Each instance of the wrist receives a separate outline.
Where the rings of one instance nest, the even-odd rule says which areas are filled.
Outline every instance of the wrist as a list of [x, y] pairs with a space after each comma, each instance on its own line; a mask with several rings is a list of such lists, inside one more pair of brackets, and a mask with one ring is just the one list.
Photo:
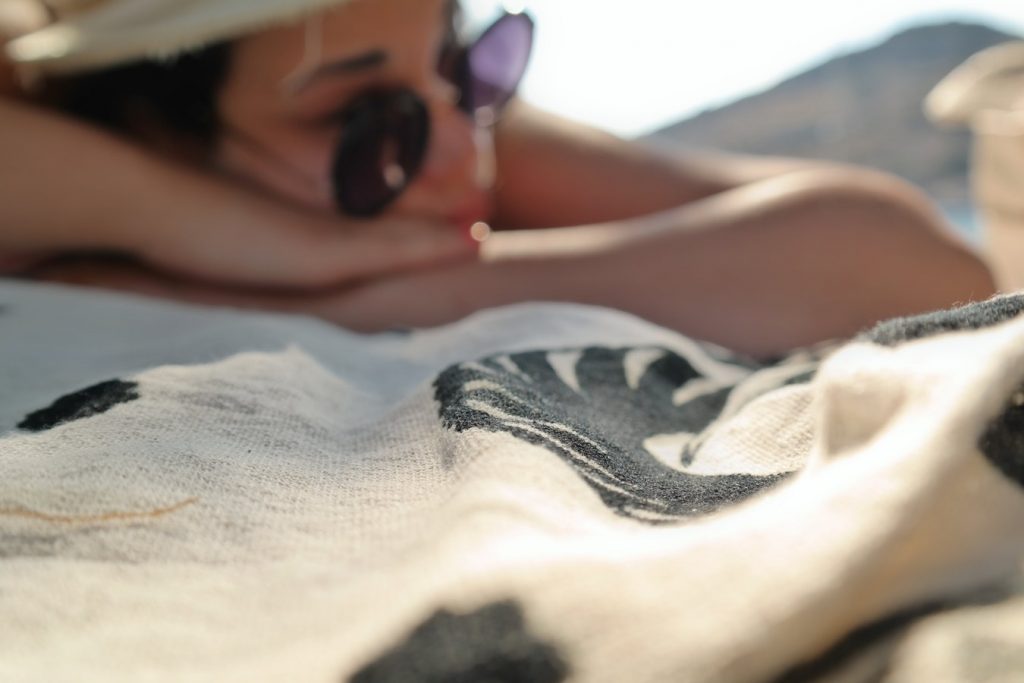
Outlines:
[[484, 308], [537, 301], [599, 304], [602, 300], [602, 282], [607, 280], [608, 270], [599, 268], [603, 252], [596, 250], [592, 253], [582, 253], [576, 251], [566, 255], [552, 253], [522, 258], [505, 253], [499, 258], [492, 251], [488, 260], [469, 266], [478, 272], [475, 278], [463, 282], [463, 289], [455, 294], [467, 313]]
[[161, 236], [173, 231], [183, 218], [184, 209], [191, 203], [181, 198], [190, 196], [187, 180], [187, 172], [145, 151], [125, 144], [119, 157], [118, 192], [103, 193], [96, 210], [99, 236], [107, 242], [104, 246], [137, 254], [147, 254]]

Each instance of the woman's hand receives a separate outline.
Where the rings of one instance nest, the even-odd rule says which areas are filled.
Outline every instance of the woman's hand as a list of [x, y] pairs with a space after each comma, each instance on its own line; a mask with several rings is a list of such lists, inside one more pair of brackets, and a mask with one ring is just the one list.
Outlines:
[[200, 282], [153, 270], [139, 263], [117, 258], [74, 257], [57, 259], [38, 265], [25, 275], [34, 279], [113, 290], [198, 304], [275, 311], [313, 316], [355, 331], [374, 332], [410, 327], [423, 328], [454, 322], [480, 309], [537, 300], [571, 301], [600, 304], [604, 294], [593, 283], [620, 275], [602, 260], [641, 236], [640, 231], [622, 231], [613, 226], [591, 226], [568, 229], [517, 231], [496, 233], [482, 247], [479, 259], [403, 272], [337, 287], [305, 291], [232, 287]]
[[202, 281], [254, 287], [303, 289], [322, 288], [413, 269], [475, 258], [476, 249], [469, 237], [452, 226], [405, 219], [360, 222], [307, 211], [256, 194], [227, 180], [167, 162], [113, 136], [31, 106], [0, 98], [0, 223], [0, 272], [15, 273], [60, 253], [111, 252], [129, 255], [155, 268]]
[[[169, 193], [160, 199], [167, 203], [166, 214], [147, 230], [140, 230], [136, 222], [121, 227], [112, 242], [145, 263], [181, 276], [228, 285], [283, 289], [321, 289], [416, 269], [473, 259], [478, 249], [467, 233], [450, 225], [410, 219], [386, 218], [369, 221], [355, 221], [301, 210], [274, 200], [251, 195], [246, 189], [215, 185], [213, 178], [178, 179], [196, 207], [175, 208], [178, 192]], [[150, 210], [161, 200], [154, 199], [146, 209]]]

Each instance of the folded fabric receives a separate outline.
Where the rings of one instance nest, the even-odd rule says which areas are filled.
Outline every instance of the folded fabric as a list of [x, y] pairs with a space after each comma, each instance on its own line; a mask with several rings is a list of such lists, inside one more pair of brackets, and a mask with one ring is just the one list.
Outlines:
[[804, 352], [770, 365], [759, 364], [614, 311], [569, 305], [535, 304], [488, 311], [442, 329], [364, 336], [303, 318], [188, 307], [47, 285], [0, 282], [0, 463], [0, 681], [529, 681], [534, 682], [965, 681], [1024, 675], [1024, 601], [1018, 590], [1024, 539], [1024, 327], [1019, 297], [884, 325], [831, 352]]

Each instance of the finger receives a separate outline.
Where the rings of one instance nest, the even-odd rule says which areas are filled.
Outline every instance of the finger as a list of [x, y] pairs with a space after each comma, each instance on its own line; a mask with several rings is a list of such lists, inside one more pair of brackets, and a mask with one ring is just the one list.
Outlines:
[[207, 280], [253, 286], [307, 288], [333, 286], [365, 278], [474, 258], [479, 249], [466, 232], [449, 225], [404, 219], [380, 219], [372, 221], [348, 221], [301, 210], [279, 202], [255, 197], [248, 192], [225, 190], [230, 201], [219, 195], [204, 200], [199, 187], [192, 196], [202, 201], [202, 210], [184, 214], [179, 222], [169, 221], [124, 235], [130, 249], [146, 261], [174, 272]]

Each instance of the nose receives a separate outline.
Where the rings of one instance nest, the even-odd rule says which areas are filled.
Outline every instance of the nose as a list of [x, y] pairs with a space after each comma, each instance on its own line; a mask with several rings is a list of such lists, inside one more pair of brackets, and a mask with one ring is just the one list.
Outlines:
[[480, 132], [471, 117], [456, 106], [456, 90], [444, 83], [428, 103], [431, 116], [430, 136], [423, 164], [418, 175], [418, 183], [436, 191], [455, 190], [457, 186], [469, 183], [476, 184], [478, 155], [481, 138]]

